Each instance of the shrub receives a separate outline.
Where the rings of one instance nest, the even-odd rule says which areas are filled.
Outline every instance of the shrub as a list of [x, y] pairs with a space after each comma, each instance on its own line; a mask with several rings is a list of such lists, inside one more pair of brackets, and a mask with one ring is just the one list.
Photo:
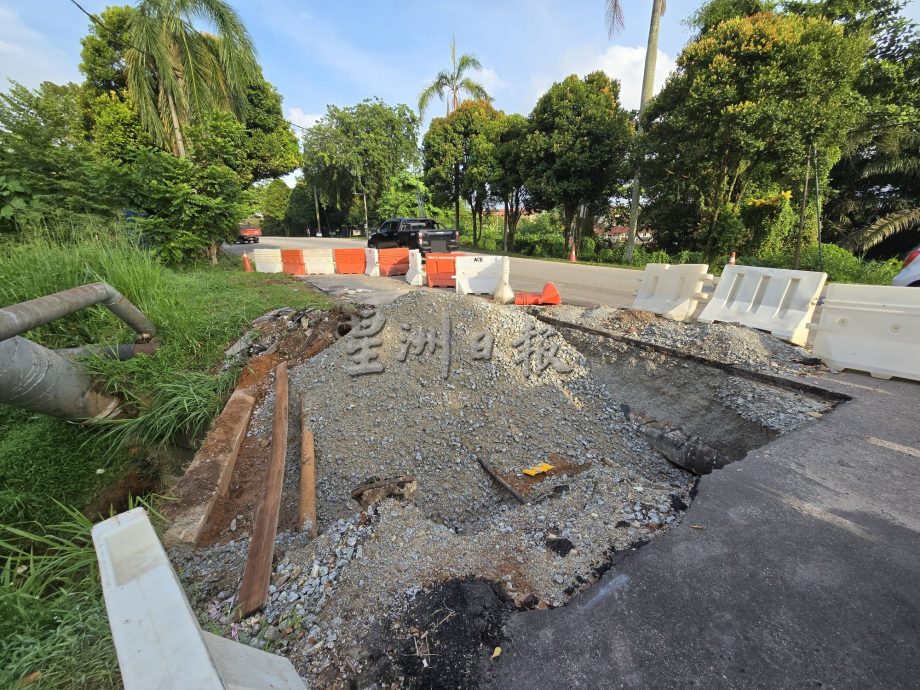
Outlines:
[[596, 249], [595, 239], [592, 237], [582, 237], [580, 241], [579, 250], [579, 256], [587, 260], [594, 260]]
[[[819, 271], [827, 272], [829, 281], [854, 283], [888, 285], [900, 269], [900, 263], [896, 258], [885, 261], [869, 261], [861, 259], [845, 249], [833, 244], [822, 244], [820, 258], [817, 244], [803, 247], [800, 255], [800, 270]], [[746, 257], [738, 263], [778, 268], [791, 268], [794, 264], [794, 252], [784, 251], [751, 258]]]

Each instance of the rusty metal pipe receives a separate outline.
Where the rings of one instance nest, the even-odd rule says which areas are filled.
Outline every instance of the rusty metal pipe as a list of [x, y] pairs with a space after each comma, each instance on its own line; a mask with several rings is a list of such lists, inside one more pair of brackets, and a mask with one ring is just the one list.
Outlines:
[[147, 317], [113, 287], [105, 283], [92, 283], [6, 307], [0, 308], [0, 341], [7, 339], [70, 314], [80, 309], [101, 303], [143, 338], [148, 339], [155, 334], [156, 328], [152, 321]]
[[150, 343], [137, 343], [119, 344], [114, 346], [102, 345], [91, 345], [79, 347], [57, 349], [53, 351], [62, 356], [70, 358], [78, 358], [93, 355], [97, 355], [107, 358], [122, 361], [130, 359], [139, 354], [154, 354], [160, 345], [154, 341]]
[[90, 378], [78, 364], [38, 344], [17, 336], [0, 341], [0, 402], [15, 405], [41, 413], [73, 420], [88, 420], [112, 416], [118, 411], [119, 399], [93, 391]]

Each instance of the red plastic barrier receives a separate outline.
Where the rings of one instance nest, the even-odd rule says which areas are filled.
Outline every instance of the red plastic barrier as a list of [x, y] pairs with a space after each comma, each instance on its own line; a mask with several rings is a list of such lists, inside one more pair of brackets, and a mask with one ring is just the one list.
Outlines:
[[561, 296], [556, 287], [552, 282], [545, 283], [545, 285], [542, 293], [519, 292], [515, 294], [515, 305], [557, 305], [561, 304]]
[[390, 276], [407, 275], [409, 268], [409, 250], [406, 248], [395, 248], [391, 249], [381, 249], [378, 253], [378, 259], [381, 276]]
[[283, 272], [294, 275], [306, 275], [303, 254], [301, 250], [288, 250], [282, 249], [281, 252]]
[[454, 277], [455, 273], [455, 257], [464, 255], [460, 253], [428, 253], [426, 256], [426, 267], [427, 282], [429, 287], [444, 287], [455, 288], [456, 286]]
[[365, 274], [366, 264], [365, 251], [362, 247], [355, 249], [334, 249], [334, 258], [336, 273], [341, 274]]

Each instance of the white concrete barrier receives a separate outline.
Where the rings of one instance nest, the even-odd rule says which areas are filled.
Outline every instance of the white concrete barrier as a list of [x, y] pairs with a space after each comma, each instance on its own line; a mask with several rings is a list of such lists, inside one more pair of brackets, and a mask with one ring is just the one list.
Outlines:
[[455, 260], [455, 268], [456, 292], [462, 294], [493, 294], [502, 281], [503, 256], [458, 256]]
[[365, 271], [365, 275], [373, 277], [380, 277], [379, 256], [377, 248], [367, 248], [365, 251], [365, 262], [366, 266]]
[[267, 249], [255, 248], [252, 253], [255, 266], [257, 272], [279, 273], [283, 271], [283, 267], [281, 253], [281, 249]]
[[335, 266], [333, 252], [331, 248], [302, 249], [304, 261], [305, 271], [307, 275], [335, 275]]
[[305, 685], [289, 660], [202, 631], [160, 542], [144, 510], [138, 507], [95, 525], [92, 531], [108, 616], [125, 690], [210, 690], [272, 688], [288, 690], [306, 690]]
[[708, 264], [689, 264], [677, 265], [652, 263], [646, 265], [643, 274], [642, 283], [633, 304], [633, 308], [645, 310], [676, 321], [686, 321], [692, 317], [700, 301], [708, 297], [703, 292], [704, 285], [714, 277], [708, 273]]
[[421, 253], [419, 250], [410, 250], [409, 255], [409, 268], [405, 278], [408, 284], [416, 286], [421, 286], [425, 285], [427, 281]]
[[817, 333], [812, 351], [833, 370], [853, 369], [868, 372], [875, 378], [887, 379], [897, 377], [920, 381], [920, 289], [909, 287], [858, 285], [835, 283], [828, 285], [819, 323], [808, 326]]
[[807, 324], [811, 319], [819, 296], [827, 278], [825, 273], [735, 265], [727, 265], [713, 295], [698, 318], [699, 322], [708, 323], [718, 321], [739, 323], [748, 327], [768, 331], [777, 337], [798, 345], [805, 345], [807, 338]]

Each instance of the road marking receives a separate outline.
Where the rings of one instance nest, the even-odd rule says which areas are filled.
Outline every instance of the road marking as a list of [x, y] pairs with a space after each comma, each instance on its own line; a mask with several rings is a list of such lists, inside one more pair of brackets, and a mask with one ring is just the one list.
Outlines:
[[877, 446], [897, 451], [916, 458], [920, 458], [920, 449], [909, 447], [889, 441], [873, 437], [869, 437], [867, 440], [871, 443]]

